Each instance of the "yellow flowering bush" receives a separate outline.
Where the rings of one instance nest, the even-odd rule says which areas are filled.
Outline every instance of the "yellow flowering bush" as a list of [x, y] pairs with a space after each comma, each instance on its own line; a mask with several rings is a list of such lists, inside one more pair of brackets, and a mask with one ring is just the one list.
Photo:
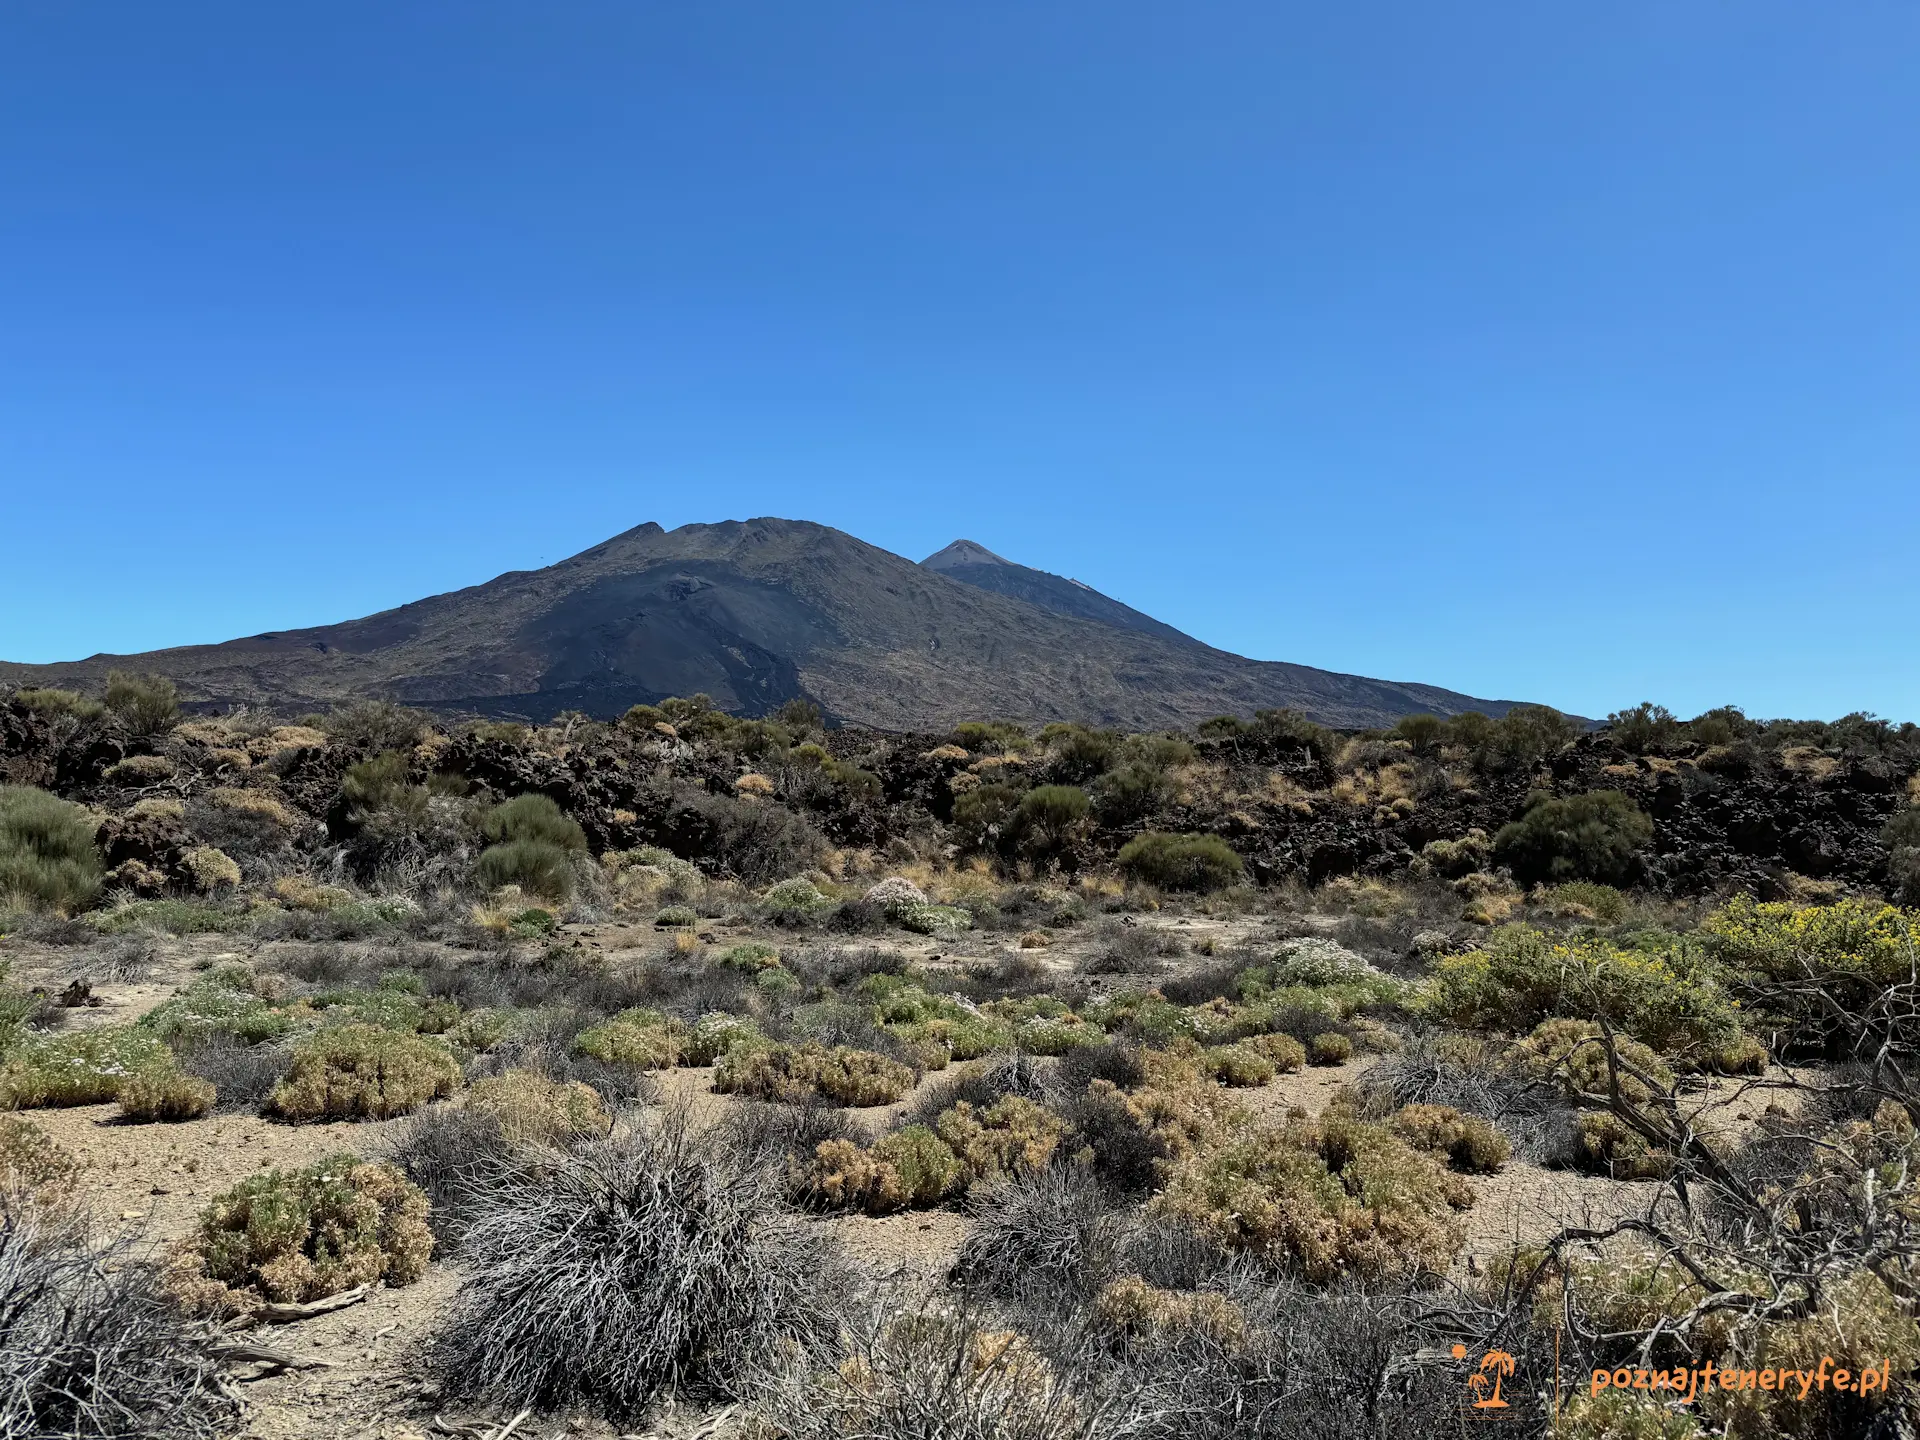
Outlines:
[[1689, 943], [1674, 938], [1658, 950], [1628, 949], [1591, 936], [1556, 937], [1524, 924], [1496, 930], [1483, 948], [1438, 961], [1421, 1001], [1429, 1013], [1454, 1025], [1520, 1034], [1553, 1017], [1588, 1021], [1600, 1017], [1662, 1054], [1682, 1057], [1705, 1067], [1738, 1045], [1742, 1032], [1740, 1008], [1718, 981], [1712, 964]]
[[1853, 1044], [1841, 1017], [1867, 1015], [1888, 986], [1910, 980], [1920, 962], [1920, 911], [1856, 899], [1802, 907], [1741, 899], [1709, 917], [1700, 927], [1704, 945], [1723, 973], [1729, 989], [1748, 1000], [1758, 1018], [1789, 1032], [1790, 1043], [1800, 1050], [1842, 1052]]

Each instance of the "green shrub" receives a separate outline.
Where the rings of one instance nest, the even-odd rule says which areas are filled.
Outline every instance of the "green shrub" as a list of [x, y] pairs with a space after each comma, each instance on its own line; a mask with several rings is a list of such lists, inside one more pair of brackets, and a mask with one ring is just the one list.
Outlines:
[[1653, 822], [1620, 791], [1600, 790], [1558, 799], [1536, 791], [1521, 819], [1502, 827], [1495, 836], [1493, 852], [1496, 862], [1508, 866], [1522, 884], [1553, 883], [1582, 880], [1615, 885], [1631, 881], [1638, 871], [1638, 853], [1653, 839]]
[[1237, 1043], [1239, 1047], [1252, 1050], [1271, 1064], [1277, 1073], [1294, 1073], [1301, 1069], [1307, 1059], [1307, 1048], [1297, 1039], [1287, 1034], [1275, 1033], [1250, 1037]]
[[1240, 857], [1217, 836], [1200, 834], [1172, 834], [1146, 831], [1123, 846], [1117, 857], [1117, 865], [1130, 880], [1170, 890], [1208, 893], [1229, 887], [1239, 880], [1243, 869]]
[[803, 877], [796, 877], [779, 882], [768, 889], [762, 897], [763, 902], [776, 918], [783, 916], [801, 918], [817, 915], [835, 907], [837, 902], [824, 894], [809, 880]]
[[425, 788], [410, 784], [410, 757], [398, 751], [388, 751], [350, 765], [343, 774], [340, 791], [347, 824], [354, 828], [364, 827], [382, 812], [405, 811], [423, 812], [428, 798]]
[[936, 1203], [952, 1190], [963, 1174], [963, 1167], [951, 1148], [925, 1125], [912, 1125], [885, 1136], [871, 1148], [876, 1161], [892, 1166], [898, 1177], [908, 1205], [930, 1205]]
[[577, 1051], [607, 1064], [642, 1070], [670, 1068], [684, 1060], [688, 1037], [686, 1025], [653, 1009], [637, 1007], [627, 1010], [580, 1033], [573, 1042]]
[[955, 726], [952, 733], [955, 743], [977, 755], [997, 755], [1022, 749], [1028, 743], [1025, 728], [1009, 722], [965, 721]]
[[1032, 858], [1043, 860], [1058, 856], [1072, 847], [1082, 833], [1090, 808], [1090, 799], [1085, 791], [1073, 785], [1043, 785], [1028, 791], [1021, 799], [1014, 821], [1021, 851]]
[[134, 1075], [171, 1062], [168, 1050], [150, 1033], [131, 1027], [102, 1027], [85, 1031], [24, 1036], [0, 1063], [0, 1108], [12, 1110], [105, 1103], [117, 1099], [123, 1085]]
[[105, 713], [105, 706], [99, 701], [65, 689], [36, 687], [24, 687], [15, 692], [12, 698], [14, 702], [35, 713], [50, 716], [68, 716], [84, 722], [97, 719]]
[[172, 679], [158, 675], [136, 675], [116, 670], [109, 673], [104, 698], [105, 706], [117, 715], [135, 736], [155, 735], [171, 729], [177, 721], [179, 712], [177, 691]]
[[255, 1175], [214, 1199], [202, 1214], [196, 1231], [180, 1249], [173, 1278], [174, 1293], [190, 1310], [207, 1315], [248, 1314], [265, 1302], [306, 1303], [364, 1284], [408, 1285], [423, 1276], [432, 1248], [425, 1195], [391, 1165], [366, 1163], [351, 1153], [339, 1153], [298, 1171], [271, 1170]]
[[227, 1036], [250, 1046], [283, 1037], [297, 1026], [297, 1018], [260, 997], [252, 988], [252, 977], [238, 966], [213, 971], [180, 990], [136, 1022], [141, 1029], [148, 1030], [170, 1045], [203, 1043], [212, 1036]]
[[715, 957], [713, 963], [720, 967], [738, 970], [753, 974], [778, 966], [781, 961], [776, 947], [760, 942], [744, 942], [732, 946]]
[[972, 928], [974, 921], [973, 913], [965, 907], [928, 903], [900, 907], [895, 918], [902, 927], [918, 933], [931, 935], [966, 931]]
[[931, 1068], [941, 1068], [950, 1061], [963, 1061], [977, 1058], [1014, 1043], [1012, 1026], [989, 1015], [972, 1010], [947, 997], [931, 995], [920, 985], [901, 976], [883, 974], [866, 977], [855, 991], [872, 1003], [873, 1019], [919, 1051], [922, 1063]]
[[355, 702], [335, 708], [326, 715], [312, 717], [306, 722], [324, 733], [337, 744], [364, 752], [411, 751], [426, 733], [426, 716], [388, 701], [375, 700]]
[[102, 860], [93, 842], [95, 823], [84, 809], [29, 786], [0, 786], [0, 907], [11, 906], [67, 914], [88, 907], [98, 896], [103, 874]]
[[553, 902], [563, 902], [572, 895], [574, 883], [572, 856], [565, 849], [537, 840], [515, 840], [487, 847], [475, 863], [475, 881], [489, 891], [512, 885]]
[[681, 928], [697, 926], [699, 922], [699, 915], [691, 907], [683, 905], [671, 905], [658, 910], [653, 922], [657, 928]]
[[1070, 1050], [1104, 1043], [1104, 1029], [1080, 1018], [1063, 1001], [1051, 996], [1032, 996], [1027, 998], [992, 1001], [981, 1007], [983, 1013], [1013, 1027], [1013, 1044], [1031, 1054], [1060, 1055]]
[[1532, 1076], [1553, 1078], [1574, 1096], [1610, 1099], [1617, 1079], [1621, 1100], [1638, 1106], [1651, 1098], [1650, 1084], [1666, 1090], [1675, 1082], [1673, 1073], [1648, 1046], [1616, 1033], [1613, 1046], [1619, 1062], [1646, 1077], [1645, 1083], [1623, 1068], [1617, 1071], [1609, 1064], [1600, 1026], [1590, 1022], [1566, 1019], [1544, 1021], [1518, 1048], [1513, 1058], [1524, 1072]]
[[1158, 990], [1121, 992], [1105, 1001], [1083, 1007], [1086, 1017], [1111, 1032], [1122, 1033], [1154, 1048], [1167, 1048], [1180, 1040], [1194, 1038], [1199, 1028], [1194, 1013], [1168, 1000]]
[[116, 934], [136, 930], [155, 930], [179, 936], [237, 931], [247, 928], [248, 918], [244, 912], [179, 899], [158, 899], [129, 902], [89, 917], [89, 923], [104, 934]]
[[1022, 794], [1018, 788], [1001, 782], [980, 785], [959, 796], [954, 803], [952, 821], [956, 844], [964, 851], [991, 851], [1011, 842]]
[[1647, 701], [1632, 708], [1612, 713], [1606, 717], [1607, 734], [1623, 749], [1636, 754], [1656, 753], [1679, 740], [1682, 731], [1681, 722], [1665, 707]]
[[1313, 1036], [1308, 1043], [1308, 1057], [1315, 1066], [1332, 1066], [1342, 1064], [1351, 1058], [1353, 1051], [1352, 1042], [1348, 1037], [1337, 1032], [1325, 1032]]
[[493, 843], [536, 842], [570, 853], [584, 853], [588, 847], [585, 834], [578, 823], [563, 813], [556, 802], [543, 794], [522, 794], [490, 808], [481, 819], [480, 828], [483, 838]]
[[386, 1118], [407, 1114], [431, 1100], [449, 1095], [460, 1085], [461, 1068], [449, 1049], [431, 1039], [350, 1023], [318, 1032], [295, 1048], [287, 1077], [274, 1088], [269, 1102], [273, 1110], [289, 1120]]
[[[1755, 1016], [1789, 1030], [1792, 1048], [1842, 1055], [1858, 1042], [1833, 1016], [1870, 1017], [1882, 1012], [1885, 989], [1909, 980], [1920, 946], [1920, 912], [1863, 900], [1802, 907], [1740, 899], [1705, 919], [1699, 934], [1730, 988], [1749, 1006], [1765, 1013]], [[1886, 1027], [1869, 1022], [1875, 1042], [1885, 1038]]]
[[914, 1070], [884, 1056], [846, 1046], [827, 1047], [812, 1041], [798, 1046], [787, 1044], [737, 1047], [720, 1058], [714, 1081], [714, 1090], [768, 1100], [802, 1102], [816, 1094], [844, 1105], [858, 1107], [888, 1104], [900, 1099], [915, 1084]]
[[966, 1171], [951, 1149], [929, 1128], [917, 1124], [888, 1135], [867, 1150], [845, 1139], [821, 1142], [799, 1185], [811, 1199], [834, 1208], [861, 1207], [871, 1214], [883, 1214], [909, 1207], [922, 1207], [936, 1204], [959, 1185]]
[[1589, 881], [1573, 881], [1554, 886], [1541, 897], [1547, 907], [1564, 915], [1586, 915], [1603, 924], [1617, 925], [1627, 917], [1629, 906], [1628, 897], [1614, 887]]
[[573, 858], [587, 850], [586, 838], [579, 824], [564, 814], [551, 798], [538, 794], [525, 794], [496, 805], [481, 818], [480, 831], [489, 844], [476, 863], [476, 881], [489, 890], [515, 884], [527, 893], [562, 902], [572, 894], [574, 883]]
[[760, 971], [754, 978], [755, 988], [770, 997], [779, 997], [793, 993], [801, 988], [801, 983], [789, 970], [776, 966]]
[[169, 778], [177, 772], [172, 762], [160, 756], [146, 755], [134, 755], [115, 763], [104, 772], [102, 778], [109, 783], [131, 787], [145, 786]]
[[1094, 785], [1091, 792], [1092, 809], [1102, 824], [1113, 826], [1127, 826], [1149, 817], [1160, 807], [1167, 793], [1166, 771], [1133, 762], [1102, 776]]
[[1599, 1017], [1660, 1052], [1702, 1062], [1736, 1044], [1742, 1032], [1740, 1012], [1719, 981], [1717, 970], [1698, 946], [1670, 938], [1650, 937], [1647, 949], [1628, 949], [1588, 935], [1561, 940], [1527, 925], [1507, 925], [1494, 932], [1483, 949], [1439, 959], [1422, 1002], [1429, 1012], [1457, 1026], [1523, 1034], [1547, 1018], [1592, 1019]]
[[1209, 1047], [1203, 1052], [1202, 1063], [1206, 1070], [1222, 1083], [1232, 1087], [1252, 1087], [1264, 1085], [1275, 1077], [1276, 1067], [1272, 1060], [1250, 1045], [1244, 1044]]
[[1466, 1183], [1383, 1127], [1332, 1113], [1317, 1121], [1297, 1120], [1196, 1152], [1178, 1165], [1152, 1209], [1188, 1223], [1233, 1249], [1244, 1250], [1312, 1282], [1395, 1280], [1446, 1274], [1466, 1237], [1454, 1213], [1472, 1204], [1472, 1192]]
[[529, 907], [511, 916], [510, 928], [516, 933], [535, 937], [549, 935], [559, 928], [559, 920], [551, 911], [538, 907]]
[[686, 1042], [684, 1063], [695, 1066], [711, 1065], [736, 1048], [764, 1044], [766, 1039], [752, 1019], [716, 1010], [701, 1016], [692, 1027]]
[[425, 1034], [445, 1034], [455, 1026], [460, 1018], [457, 1003], [443, 997], [428, 998], [395, 984], [390, 979], [371, 989], [352, 986], [333, 987], [314, 993], [305, 1003], [322, 1014], [327, 1024], [358, 1023], [392, 1031]]
[[1674, 1160], [1671, 1154], [1655, 1147], [1612, 1112], [1587, 1112], [1578, 1116], [1573, 1164], [1580, 1170], [1618, 1180], [1662, 1180], [1672, 1171]]
[[122, 1117], [133, 1122], [179, 1121], [197, 1118], [210, 1111], [216, 1098], [215, 1086], [201, 1077], [185, 1073], [170, 1065], [155, 1065], [128, 1077], [120, 1087], [118, 1101]]

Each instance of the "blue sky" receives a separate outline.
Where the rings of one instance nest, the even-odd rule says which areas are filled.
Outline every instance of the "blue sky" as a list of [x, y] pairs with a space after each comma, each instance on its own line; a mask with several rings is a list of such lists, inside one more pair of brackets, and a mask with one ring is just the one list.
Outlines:
[[633, 525], [781, 515], [824, 521], [917, 559], [959, 535], [1088, 584], [1240, 653], [1602, 712], [1649, 697], [1685, 713], [1731, 701], [1756, 714], [1920, 716], [1915, 624], [1920, 522], [1920, 10], [1907, 3], [1350, 4], [900, 3], [22, 4], [0, 15], [0, 659], [51, 661], [335, 621], [563, 557]]

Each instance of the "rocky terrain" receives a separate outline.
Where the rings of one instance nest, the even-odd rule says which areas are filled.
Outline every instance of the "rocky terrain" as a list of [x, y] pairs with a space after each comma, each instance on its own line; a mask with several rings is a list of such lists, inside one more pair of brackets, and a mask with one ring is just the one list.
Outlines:
[[[0, 1330], [0, 1433], [277, 1440], [656, 1436], [662, 1439], [1299, 1440], [1447, 1433], [1504, 1364], [1512, 1433], [1586, 1440], [1888, 1436], [1916, 1419], [1914, 1033], [1920, 885], [1920, 733], [1858, 716], [1830, 724], [1624, 711], [1599, 731], [1536, 706], [1341, 732], [1285, 710], [1155, 733], [975, 720], [912, 734], [830, 725], [805, 701], [750, 719], [686, 697], [533, 727], [360, 702], [305, 716], [183, 714], [167, 680], [121, 674], [96, 693], [24, 687], [0, 697], [0, 1289], [17, 1320]], [[1884, 1382], [1799, 1405], [1718, 1391], [1662, 1408], [1589, 1379], [1654, 1360], [1795, 1372], [1825, 1355]]]

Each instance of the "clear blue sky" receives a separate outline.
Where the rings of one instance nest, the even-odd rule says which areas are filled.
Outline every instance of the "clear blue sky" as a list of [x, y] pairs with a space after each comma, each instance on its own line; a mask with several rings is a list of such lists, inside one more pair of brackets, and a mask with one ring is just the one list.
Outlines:
[[0, 24], [0, 658], [45, 661], [330, 622], [563, 557], [632, 525], [782, 515], [823, 521], [918, 559], [958, 535], [1088, 584], [1242, 653], [1602, 712], [1648, 697], [1686, 713], [1730, 701], [1761, 715], [1920, 714], [1920, 9], [1907, 1], [1560, 4], [991, 3], [121, 4], [16, 0]]

